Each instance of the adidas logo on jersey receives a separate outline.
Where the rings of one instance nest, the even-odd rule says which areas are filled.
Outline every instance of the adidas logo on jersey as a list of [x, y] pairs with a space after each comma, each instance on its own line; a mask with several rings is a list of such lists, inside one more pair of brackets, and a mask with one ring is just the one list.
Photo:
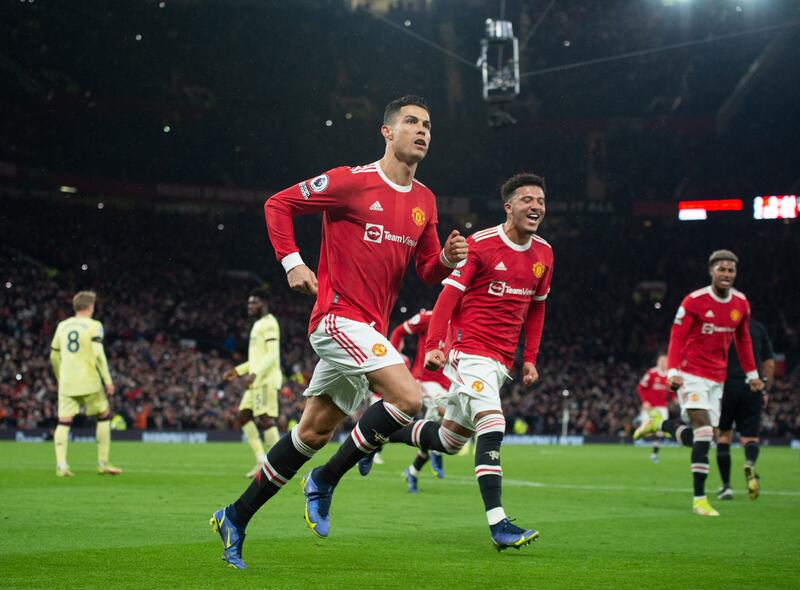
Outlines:
[[506, 271], [508, 269], [507, 268], [501, 260], [496, 266], [494, 270], [502, 271]]
[[370, 207], [369, 209], [370, 211], [374, 211], [383, 212], [383, 209], [380, 203], [376, 200]]
[[708, 310], [705, 315], [704, 317], [708, 318], [712, 318], [715, 317], [713, 312], [712, 310]]

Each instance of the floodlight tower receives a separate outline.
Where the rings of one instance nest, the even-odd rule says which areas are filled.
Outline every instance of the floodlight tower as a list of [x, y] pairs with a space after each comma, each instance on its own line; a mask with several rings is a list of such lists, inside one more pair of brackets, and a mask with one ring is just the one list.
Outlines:
[[520, 91], [519, 53], [518, 39], [513, 35], [513, 24], [509, 21], [503, 20], [487, 19], [485, 23], [486, 29], [486, 38], [481, 40], [481, 53], [478, 63], [482, 71], [483, 99], [489, 104], [489, 125], [494, 126], [501, 126], [517, 123], [505, 110], [502, 105], [513, 100]]

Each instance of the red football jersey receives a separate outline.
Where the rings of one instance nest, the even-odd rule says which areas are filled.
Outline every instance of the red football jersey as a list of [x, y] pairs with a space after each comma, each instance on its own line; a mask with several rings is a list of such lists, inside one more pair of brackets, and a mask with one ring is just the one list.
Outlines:
[[440, 371], [430, 371], [424, 367], [425, 352], [425, 343], [433, 311], [421, 309], [419, 313], [405, 321], [392, 331], [390, 341], [399, 351], [403, 338], [408, 335], [416, 335], [418, 339], [415, 359], [411, 368], [412, 376], [421, 382], [432, 381], [436, 382], [446, 389], [450, 387], [450, 380]]
[[669, 401], [676, 398], [675, 392], [670, 389], [668, 385], [667, 374], [661, 371], [656, 367], [652, 367], [647, 371], [638, 384], [637, 390], [640, 400], [644, 403], [648, 403], [654, 407], [666, 407]]
[[[498, 360], [510, 368], [513, 363], [520, 332], [524, 323], [526, 330], [525, 361], [534, 363], [540, 342], [545, 300], [549, 292], [553, 269], [553, 250], [545, 240], [534, 234], [526, 245], [517, 244], [508, 239], [501, 225], [475, 233], [468, 238], [469, 252], [466, 262], [459, 265], [443, 283], [445, 287], [439, 301], [451, 287], [463, 292], [460, 305], [450, 320], [453, 348], [467, 354], [480, 355]], [[438, 318], [435, 316], [426, 345], [427, 350], [438, 347], [443, 335]], [[438, 301], [434, 311], [434, 317], [440, 308]]]
[[685, 297], [676, 314], [671, 332], [668, 356], [669, 375], [678, 370], [717, 382], [724, 382], [726, 375], [729, 344], [734, 339], [741, 364], [749, 379], [758, 377], [754, 360], [751, 337], [749, 331], [750, 307], [745, 295], [732, 288], [725, 300], [713, 293], [712, 286], [697, 290]]
[[318, 284], [317, 299], [310, 319], [309, 333], [313, 331], [323, 316], [329, 313], [370, 324], [382, 334], [386, 334], [389, 314], [396, 301], [404, 273], [413, 255], [418, 275], [425, 283], [436, 284], [452, 270], [443, 264], [441, 245], [436, 231], [437, 213], [434, 194], [416, 179], [407, 187], [391, 182], [376, 162], [365, 166], [335, 168], [321, 175], [288, 188], [272, 196], [264, 205], [269, 236], [278, 258], [286, 265], [286, 259], [299, 259], [292, 221], [295, 216], [323, 211], [321, 251], [317, 272]]

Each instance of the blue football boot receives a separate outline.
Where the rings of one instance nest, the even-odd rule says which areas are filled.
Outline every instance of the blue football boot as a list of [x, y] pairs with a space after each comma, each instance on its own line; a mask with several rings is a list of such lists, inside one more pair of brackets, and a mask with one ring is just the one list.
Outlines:
[[417, 484], [418, 484], [418, 478], [410, 473], [409, 469], [405, 469], [403, 472], [403, 475], [406, 479], [407, 484], [409, 493], [417, 493], [419, 492]]
[[443, 455], [437, 452], [431, 452], [430, 455], [431, 466], [435, 475], [440, 479], [444, 479], [445, 475], [443, 460]]
[[376, 455], [380, 449], [376, 449], [358, 461], [357, 465], [359, 473], [364, 477], [368, 475], [372, 468], [374, 464]]
[[497, 550], [501, 551], [510, 547], [518, 549], [522, 546], [529, 544], [539, 538], [539, 532], [534, 529], [524, 529], [512, 524], [508, 517], [494, 525], [490, 525], [491, 536]]
[[320, 538], [325, 538], [329, 535], [330, 521], [329, 513], [334, 487], [327, 484], [321, 483], [317, 474], [320, 468], [316, 467], [306, 477], [301, 480], [301, 484], [306, 500], [305, 513], [304, 517], [308, 527]]
[[214, 531], [218, 533], [222, 539], [224, 550], [222, 560], [226, 562], [229, 567], [237, 569], [245, 569], [248, 567], [242, 559], [242, 547], [245, 537], [244, 528], [240, 528], [231, 521], [229, 514], [229, 508], [221, 508], [211, 516], [210, 523]]

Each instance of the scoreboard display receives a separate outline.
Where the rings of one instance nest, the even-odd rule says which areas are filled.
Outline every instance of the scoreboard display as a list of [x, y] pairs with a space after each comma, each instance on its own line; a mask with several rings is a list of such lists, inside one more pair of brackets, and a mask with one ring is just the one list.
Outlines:
[[752, 201], [752, 218], [758, 220], [777, 220], [796, 219], [800, 217], [800, 206], [798, 195], [766, 195], [748, 199], [715, 199], [684, 201], [678, 201], [678, 218], [682, 221], [698, 221], [707, 220], [710, 212], [726, 215], [732, 214], [746, 215]]
[[759, 196], [754, 199], [753, 208], [753, 218], [760, 220], [789, 219], [794, 219], [798, 218], [798, 195], [772, 195], [770, 196]]

